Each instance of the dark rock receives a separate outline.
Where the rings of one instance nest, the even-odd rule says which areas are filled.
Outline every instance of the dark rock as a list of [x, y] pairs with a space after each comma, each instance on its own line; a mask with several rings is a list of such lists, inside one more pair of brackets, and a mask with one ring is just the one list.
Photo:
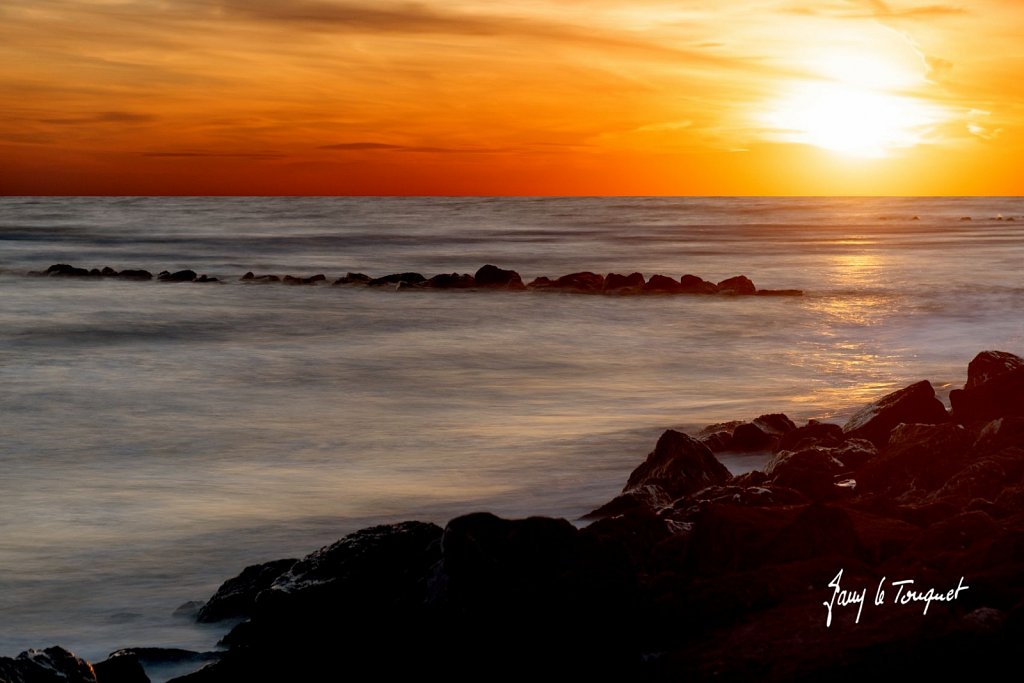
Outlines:
[[121, 649], [110, 654], [110, 658], [126, 656], [133, 657], [145, 666], [172, 664], [213, 662], [219, 660], [223, 653], [219, 652], [199, 652], [178, 648], [142, 647], [135, 647]]
[[1003, 487], [999, 492], [994, 501], [996, 508], [1005, 514], [1000, 516], [1017, 515], [1024, 507], [1024, 484], [1015, 486]]
[[603, 288], [605, 292], [618, 292], [622, 290], [630, 290], [634, 289], [639, 290], [645, 283], [645, 279], [643, 275], [637, 271], [627, 276], [615, 273], [609, 273], [604, 279], [604, 283]]
[[773, 484], [794, 489], [814, 500], [826, 500], [838, 497], [843, 492], [836, 485], [836, 479], [840, 475], [857, 469], [877, 455], [877, 448], [867, 440], [855, 439], [835, 446], [811, 446], [792, 451], [783, 450], [776, 453], [766, 466], [765, 473]]
[[702, 508], [692, 522], [693, 530], [687, 543], [685, 560], [687, 568], [704, 575], [751, 569], [763, 566], [765, 562], [764, 550], [780, 531], [795, 520], [800, 512], [800, 508], [791, 506], [753, 507], [738, 506], [730, 504], [714, 503]]
[[1006, 622], [1006, 614], [1000, 610], [989, 608], [978, 608], [964, 616], [964, 620], [965, 624], [969, 630], [977, 632], [990, 633], [997, 633]]
[[967, 511], [952, 515], [927, 527], [919, 533], [902, 558], [913, 563], [922, 562], [933, 566], [941, 562], [950, 562], [954, 564], [962, 561], [965, 555], [973, 555], [980, 559], [980, 552], [992, 539], [1000, 534], [999, 525], [986, 513], [979, 511]]
[[682, 293], [682, 285], [673, 278], [655, 273], [643, 286], [642, 291], [649, 293]]
[[527, 286], [527, 288], [534, 289], [543, 289], [548, 288], [552, 285], [553, 281], [549, 278], [545, 276], [540, 276], [531, 281]]
[[255, 275], [251, 272], [247, 272], [241, 279], [241, 281], [263, 284], [273, 282], [281, 282], [281, 277], [274, 275]]
[[714, 283], [706, 281], [699, 277], [691, 274], [685, 274], [680, 279], [681, 293], [704, 294], [716, 294], [719, 290], [718, 286]]
[[[442, 623], [428, 620], [428, 578], [440, 558], [441, 527], [416, 521], [362, 529], [305, 557], [274, 581], [271, 587], [259, 593], [250, 620], [235, 627], [222, 642], [231, 648], [222, 660], [186, 677], [182, 681], [223, 682], [245, 680], [333, 680], [338, 674], [339, 656], [350, 662], [373, 663], [374, 670], [383, 677], [392, 674], [412, 675], [438, 654], [446, 627]], [[395, 657], [396, 647], [404, 656]]]
[[425, 288], [427, 283], [411, 283], [403, 281], [399, 281], [395, 286], [395, 291], [419, 290]]
[[921, 381], [886, 396], [858, 410], [842, 428], [846, 438], [866, 438], [882, 448], [889, 440], [889, 435], [893, 428], [902, 423], [927, 424], [938, 424], [948, 420], [948, 415], [943, 405], [935, 396], [934, 390], [928, 381]]
[[118, 276], [118, 272], [112, 268], [106, 265], [100, 272], [102, 276], [107, 277], [114, 277]]
[[164, 271], [158, 276], [158, 279], [163, 282], [192, 282], [196, 280], [197, 276], [196, 272], [190, 269], [186, 269], [172, 273]]
[[64, 648], [58, 647], [50, 647], [42, 650], [33, 649], [23, 652], [14, 658], [0, 657], [0, 681], [7, 683], [96, 683], [96, 678], [89, 664]]
[[146, 270], [140, 269], [126, 269], [119, 272], [118, 277], [122, 279], [135, 280], [149, 280], [153, 279], [152, 273]]
[[452, 519], [445, 528], [441, 544], [443, 559], [443, 590], [431, 599], [456, 605], [472, 612], [498, 610], [502, 612], [518, 612], [524, 608], [524, 601], [535, 602], [537, 598], [558, 600], [565, 591], [576, 591], [573, 587], [563, 584], [566, 569], [575, 569], [572, 549], [578, 540], [578, 530], [565, 520], [541, 517], [513, 520], [503, 519], [489, 513], [474, 513]]
[[752, 471], [736, 476], [730, 481], [730, 485], [745, 487], [753, 487], [766, 485], [768, 478], [762, 471], [756, 470]]
[[974, 450], [979, 453], [990, 453], [1010, 447], [1024, 447], [1024, 417], [1006, 417], [993, 420], [985, 424], [979, 431], [974, 446]]
[[733, 446], [733, 440], [732, 431], [728, 430], [722, 430], [704, 434], [699, 440], [713, 452], [717, 453], [731, 450]]
[[93, 268], [89, 270], [88, 274], [91, 276], [96, 277], [100, 277], [102, 276], [102, 272], [98, 269], [97, 268]]
[[495, 288], [519, 290], [524, 289], [525, 286], [519, 273], [513, 270], [506, 270], [490, 264], [481, 267], [474, 275], [474, 279], [478, 286], [488, 288]]
[[784, 414], [764, 414], [754, 419], [752, 423], [757, 426], [764, 432], [772, 436], [781, 437], [793, 431], [797, 428], [794, 422]]
[[410, 272], [392, 274], [370, 280], [366, 283], [371, 286], [392, 285], [396, 285], [401, 282], [412, 284], [418, 284], [426, 281], [426, 279], [422, 274]]
[[563, 519], [502, 520], [484, 512], [453, 519], [442, 532], [438, 527], [414, 522], [362, 530], [300, 561], [259, 597], [251, 620], [238, 626], [226, 640], [231, 648], [223, 660], [181, 680], [208, 683], [245, 680], [335, 680], [340, 660], [388, 680], [441, 676], [447, 680], [478, 680], [483, 670], [492, 678], [508, 680], [541, 670], [567, 676], [573, 671], [589, 678], [607, 672], [618, 676], [640, 659], [635, 646], [635, 575], [627, 553], [616, 537], [582, 533]]
[[237, 576], [223, 583], [207, 603], [201, 607], [197, 615], [197, 622], [210, 623], [232, 618], [245, 617], [250, 615], [259, 593], [268, 588], [285, 572], [293, 567], [298, 559], [283, 559], [247, 567]]
[[124, 653], [113, 655], [103, 661], [93, 665], [97, 683], [150, 683], [150, 680], [138, 658], [134, 654]]
[[821, 448], [810, 448], [797, 451], [781, 451], [774, 455], [765, 468], [765, 473], [773, 484], [794, 489], [813, 500], [825, 500], [836, 498], [841, 492], [835, 484], [835, 477], [845, 469], [844, 464], [827, 449]]
[[732, 435], [732, 440], [731, 449], [739, 451], [750, 451], [768, 449], [773, 445], [774, 441], [771, 435], [767, 433], [754, 423], [742, 423], [735, 428]]
[[627, 552], [602, 534], [581, 532], [565, 520], [537, 517], [509, 521], [484, 512], [452, 519], [445, 529], [441, 545], [443, 558], [435, 575], [432, 602], [457, 618], [449, 622], [466, 662], [452, 662], [461, 676], [479, 676], [480, 669], [501, 660], [505, 669], [501, 675], [541, 671], [565, 674], [575, 671], [587, 679], [598, 675], [623, 676], [623, 670], [640, 659], [634, 641], [638, 630], [633, 611], [635, 580]]
[[674, 430], [666, 430], [659, 439], [654, 450], [648, 456], [646, 460], [631, 473], [623, 492], [627, 492], [646, 486], [655, 486], [666, 494], [666, 502], [708, 486], [725, 483], [731, 479], [731, 475], [705, 445], [689, 436]]
[[845, 436], [841, 426], [829, 423], [823, 423], [816, 420], [809, 420], [807, 424], [784, 434], [777, 445], [777, 450], [798, 450], [814, 446], [834, 446], [844, 442]]
[[615, 497], [615, 498], [583, 516], [582, 520], [598, 520], [606, 518], [656, 511], [668, 503], [668, 496], [660, 487], [652, 485], [645, 485], [636, 487]]
[[[415, 522], [405, 522], [398, 524], [372, 527], [355, 532], [335, 543], [319, 550], [294, 563], [274, 581], [269, 590], [260, 592], [257, 606], [275, 604], [308, 591], [315, 594], [331, 593], [333, 588], [341, 590], [346, 599], [358, 603], [380, 600], [380, 605], [406, 601], [419, 590], [408, 584], [417, 567], [424, 569], [432, 564], [427, 550], [429, 545], [440, 538], [442, 530], [434, 524]], [[350, 595], [350, 590], [357, 590], [360, 594]]]
[[90, 274], [88, 269], [75, 267], [68, 264], [54, 264], [47, 268], [44, 274], [51, 276], [78, 277], [84, 277]]
[[172, 613], [172, 616], [188, 618], [194, 620], [205, 603], [202, 601], [188, 601], [178, 606]]
[[844, 471], [856, 470], [878, 455], [878, 450], [873, 443], [865, 439], [850, 439], [840, 444], [827, 449], [831, 456], [840, 461], [844, 467]]
[[951, 391], [950, 399], [954, 416], [961, 424], [1010, 416], [1024, 416], [1024, 359], [1010, 353], [995, 351], [986, 351], [977, 355], [971, 362], [968, 369], [968, 381], [964, 389]]
[[464, 274], [453, 273], [449, 274], [438, 274], [429, 279], [424, 285], [431, 288], [450, 289], [463, 289], [476, 287], [476, 280], [472, 275]]
[[[221, 680], [214, 677], [207, 678], [211, 672], [204, 668], [221, 660], [226, 654], [222, 652], [198, 652], [175, 648], [140, 647], [123, 649], [111, 654], [108, 661], [123, 658], [133, 659], [138, 662], [151, 674], [155, 677], [177, 681], [187, 680], [192, 681]], [[248, 680], [261, 680], [258, 675]]]
[[771, 483], [750, 485], [736, 477], [731, 484], [707, 487], [674, 502], [672, 506], [678, 510], [694, 503], [712, 503], [756, 507], [803, 504], [808, 502], [808, 498], [795, 489]]
[[285, 275], [282, 280], [284, 284], [293, 285], [314, 285], [319, 282], [326, 280], [326, 276], [322, 274], [318, 274], [313, 276], [302, 278], [289, 275]]
[[734, 420], [728, 422], [716, 423], [704, 426], [697, 432], [696, 437], [700, 439], [714, 434], [727, 433], [730, 437], [737, 426], [744, 423], [742, 420]]
[[875, 563], [883, 562], [905, 551], [920, 534], [920, 527], [902, 520], [847, 507], [846, 512], [856, 531], [857, 537], [866, 554], [865, 560]]
[[360, 284], [367, 284], [373, 279], [369, 276], [361, 273], [356, 273], [349, 272], [345, 276], [341, 277], [334, 281], [333, 285]]
[[[949, 477], [934, 496], [938, 498], [950, 498], [960, 501], [972, 501], [981, 500], [998, 503], [1000, 496], [1013, 487], [1024, 484], [1024, 448], [1012, 447], [979, 458], [971, 462]], [[1006, 512], [1015, 512], [1024, 511], [1024, 507], [1008, 508], [1001, 504], [996, 504]], [[1007, 498], [1003, 503], [1009, 502]]]
[[850, 560], [861, 560], [868, 555], [860, 540], [857, 530], [849, 515], [843, 508], [816, 503], [806, 507], [791, 523], [782, 528], [766, 546], [764, 561], [769, 564], [787, 563], [827, 556], [836, 556]]
[[1024, 359], [1011, 353], [999, 351], [984, 351], [976, 355], [968, 365], [968, 380], [963, 389], [974, 389], [1002, 375], [1024, 368]]
[[745, 276], [741, 275], [729, 278], [716, 284], [720, 293], [744, 295], [749, 295], [753, 294], [757, 291], [753, 282]]
[[195, 283], [210, 283], [219, 282], [219, 279], [215, 277], [210, 277], [204, 274], [195, 279]]
[[654, 569], [658, 560], [652, 550], [661, 543], [669, 539], [674, 533], [664, 518], [648, 509], [642, 509], [627, 515], [607, 516], [594, 522], [580, 531], [582, 534], [595, 539], [600, 543], [616, 545], [624, 551], [630, 563], [640, 572], [648, 572]]
[[591, 293], [600, 292], [604, 286], [604, 277], [599, 274], [587, 271], [569, 274], [560, 277], [551, 284], [551, 288], [564, 289], [584, 293]]
[[696, 438], [709, 448], [712, 452], [717, 453], [734, 450], [733, 439], [734, 430], [744, 422], [738, 420], [722, 423], [717, 423], [705, 426], [696, 433]]
[[969, 432], [960, 425], [948, 424], [901, 424], [893, 430], [889, 442], [876, 457], [869, 461], [857, 472], [857, 492], [884, 493], [893, 498], [920, 500], [939, 489], [951, 476], [970, 463], [970, 451], [973, 440]]

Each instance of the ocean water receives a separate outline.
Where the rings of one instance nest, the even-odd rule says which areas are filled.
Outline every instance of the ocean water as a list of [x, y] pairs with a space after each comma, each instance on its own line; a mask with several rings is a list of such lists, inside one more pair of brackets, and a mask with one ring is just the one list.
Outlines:
[[[965, 380], [967, 362], [981, 349], [1024, 352], [1024, 200], [1017, 198], [714, 198], [0, 198], [0, 656], [58, 643], [95, 660], [122, 646], [213, 647], [224, 626], [199, 627], [172, 612], [185, 601], [202, 599], [248, 563], [305, 554], [367, 524], [415, 518], [440, 522], [482, 508], [506, 515], [580, 516], [615, 495], [662, 431], [775, 412], [841, 422], [862, 403], [921, 378], [931, 379], [942, 398]], [[696, 274], [715, 281], [743, 272], [762, 288], [804, 288], [801, 298], [607, 297], [544, 292], [395, 291], [388, 289], [259, 285], [237, 282], [244, 272], [308, 275], [473, 272], [486, 262], [518, 270], [526, 280], [578, 271]], [[225, 279], [225, 284], [164, 284], [25, 276], [60, 261], [86, 267], [192, 269]], [[758, 459], [725, 457], [734, 472], [751, 468]]]

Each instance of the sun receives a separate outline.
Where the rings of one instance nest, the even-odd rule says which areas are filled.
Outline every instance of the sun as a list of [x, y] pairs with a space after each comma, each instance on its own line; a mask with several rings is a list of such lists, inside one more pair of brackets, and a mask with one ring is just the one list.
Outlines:
[[764, 117], [764, 125], [782, 141], [806, 144], [856, 157], [877, 158], [888, 156], [893, 150], [915, 146], [924, 142], [929, 129], [937, 122], [938, 118], [928, 105], [911, 98], [865, 87], [839, 82], [816, 82], [795, 86], [770, 106]]
[[946, 116], [939, 106], [915, 95], [928, 85], [921, 57], [901, 40], [890, 41], [863, 45], [858, 50], [838, 48], [801, 54], [799, 60], [809, 74], [806, 79], [790, 81], [782, 86], [775, 98], [766, 103], [759, 114], [760, 123], [771, 140], [809, 145], [854, 157], [877, 158], [889, 156], [896, 150], [913, 147], [927, 142], [929, 135]]

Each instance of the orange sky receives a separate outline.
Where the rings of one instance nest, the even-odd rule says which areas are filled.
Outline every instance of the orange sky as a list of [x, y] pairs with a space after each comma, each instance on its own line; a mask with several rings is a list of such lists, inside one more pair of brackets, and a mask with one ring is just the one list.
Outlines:
[[998, 194], [1024, 195], [1024, 39], [1024, 1], [990, 0], [941, 5], [924, 0], [734, 0], [726, 3], [677, 0], [545, 0], [413, 2], [382, 0], [2, 0], [0, 15], [0, 194]]

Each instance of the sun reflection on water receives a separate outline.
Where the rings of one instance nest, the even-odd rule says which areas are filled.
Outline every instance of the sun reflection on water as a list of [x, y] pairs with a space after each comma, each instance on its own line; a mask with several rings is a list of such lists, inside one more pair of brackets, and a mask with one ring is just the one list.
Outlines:
[[834, 414], [823, 414], [822, 419], [840, 418], [845, 406], [864, 404], [899, 388], [891, 378], [900, 374], [896, 366], [900, 361], [900, 348], [882, 342], [875, 333], [868, 331], [884, 328], [887, 321], [900, 312], [900, 295], [889, 287], [893, 263], [885, 254], [870, 252], [835, 254], [824, 273], [831, 296], [809, 296], [805, 303], [813, 314], [814, 328], [808, 338], [808, 343], [793, 351], [793, 362], [810, 369], [817, 379], [792, 398], [794, 403], [810, 406], [836, 406]]

